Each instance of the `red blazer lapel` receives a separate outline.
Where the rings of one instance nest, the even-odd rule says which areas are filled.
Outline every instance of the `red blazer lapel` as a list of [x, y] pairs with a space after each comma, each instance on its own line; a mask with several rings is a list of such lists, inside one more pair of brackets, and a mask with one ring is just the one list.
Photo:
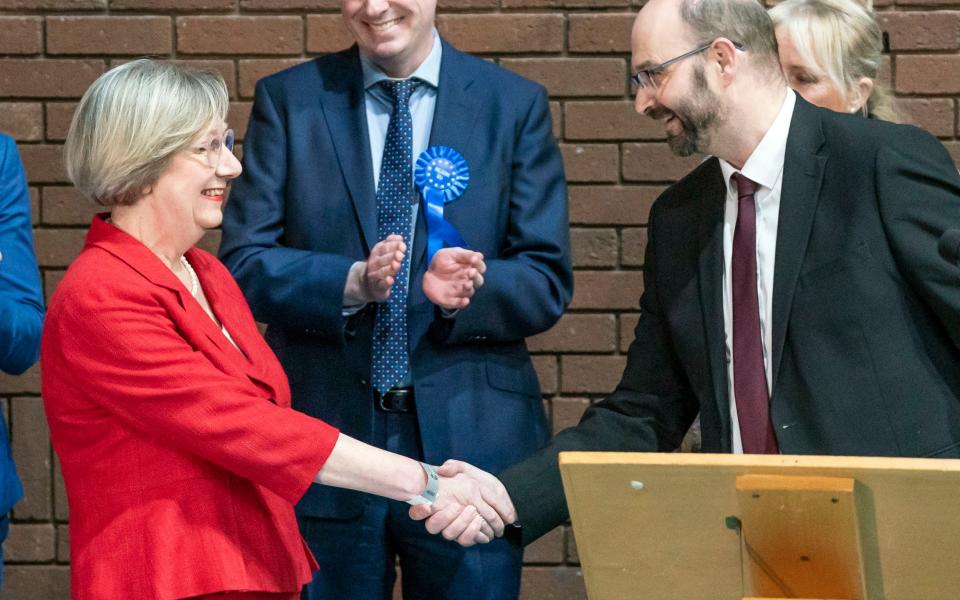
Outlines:
[[201, 250], [194, 248], [187, 252], [187, 257], [196, 270], [205, 294], [215, 314], [237, 345], [231, 344], [194, 299], [193, 303], [210, 325], [208, 334], [230, 359], [233, 365], [241, 371], [255, 384], [267, 393], [270, 399], [281, 406], [290, 406], [290, 392], [286, 377], [276, 357], [264, 340], [257, 326], [241, 291], [224, 265], [211, 255]]
[[153, 284], [177, 295], [179, 305], [183, 311], [182, 318], [174, 318], [180, 325], [181, 332], [193, 346], [205, 354], [221, 370], [241, 378], [247, 378], [263, 393], [264, 397], [282, 406], [290, 406], [290, 393], [286, 378], [275, 356], [260, 335], [243, 295], [225, 267], [213, 256], [196, 248], [189, 249], [186, 256], [195, 270], [214, 313], [230, 334], [241, 350], [233, 345], [176, 276], [149, 248], [125, 232], [106, 222], [107, 213], [102, 213], [94, 217], [84, 245], [98, 247], [112, 254], [135, 270]]

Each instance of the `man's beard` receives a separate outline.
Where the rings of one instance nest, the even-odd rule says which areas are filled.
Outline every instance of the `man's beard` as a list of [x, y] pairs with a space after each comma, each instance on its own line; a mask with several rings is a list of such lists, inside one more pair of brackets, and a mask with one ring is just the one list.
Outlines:
[[677, 134], [668, 134], [668, 145], [674, 154], [684, 157], [697, 153], [707, 153], [707, 149], [710, 145], [712, 129], [720, 119], [722, 109], [717, 95], [709, 89], [702, 66], [696, 65], [692, 77], [693, 88], [688, 97], [678, 102], [674, 112], [662, 107], [652, 112], [651, 116], [658, 119], [671, 114], [681, 123], [681, 132]]

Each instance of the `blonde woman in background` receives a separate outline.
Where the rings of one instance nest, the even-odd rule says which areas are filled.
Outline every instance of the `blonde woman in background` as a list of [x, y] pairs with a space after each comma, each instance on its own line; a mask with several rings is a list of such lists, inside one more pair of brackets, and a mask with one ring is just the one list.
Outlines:
[[895, 122], [899, 120], [892, 95], [877, 79], [884, 46], [882, 32], [871, 9], [853, 0], [786, 0], [769, 10], [775, 25], [781, 65], [790, 86], [808, 101], [816, 105], [839, 112], [858, 113], [871, 117]]

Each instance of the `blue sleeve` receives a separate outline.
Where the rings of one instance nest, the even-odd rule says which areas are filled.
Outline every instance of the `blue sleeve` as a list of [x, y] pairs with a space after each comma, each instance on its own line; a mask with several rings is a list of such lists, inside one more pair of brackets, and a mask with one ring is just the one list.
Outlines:
[[13, 374], [21, 374], [37, 361], [43, 320], [43, 294], [33, 244], [29, 191], [22, 163], [13, 140], [0, 133], [0, 370]]
[[294, 248], [284, 245], [286, 216], [287, 144], [287, 132], [284, 120], [267, 87], [262, 80], [257, 86], [244, 144], [243, 173], [232, 185], [231, 196], [224, 209], [223, 233], [219, 255], [239, 284], [256, 318], [271, 325], [312, 330], [315, 334], [334, 340], [341, 340], [343, 325], [343, 295], [348, 273], [354, 261], [346, 256]]

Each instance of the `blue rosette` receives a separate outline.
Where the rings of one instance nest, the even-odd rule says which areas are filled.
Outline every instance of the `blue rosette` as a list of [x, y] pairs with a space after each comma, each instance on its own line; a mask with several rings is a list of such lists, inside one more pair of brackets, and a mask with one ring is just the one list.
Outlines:
[[437, 251], [446, 246], [469, 248], [456, 228], [444, 219], [444, 205], [460, 197], [468, 187], [470, 177], [468, 164], [462, 155], [454, 149], [447, 146], [432, 146], [420, 154], [416, 162], [415, 173], [415, 182], [425, 199], [428, 235], [427, 255], [428, 265]]

